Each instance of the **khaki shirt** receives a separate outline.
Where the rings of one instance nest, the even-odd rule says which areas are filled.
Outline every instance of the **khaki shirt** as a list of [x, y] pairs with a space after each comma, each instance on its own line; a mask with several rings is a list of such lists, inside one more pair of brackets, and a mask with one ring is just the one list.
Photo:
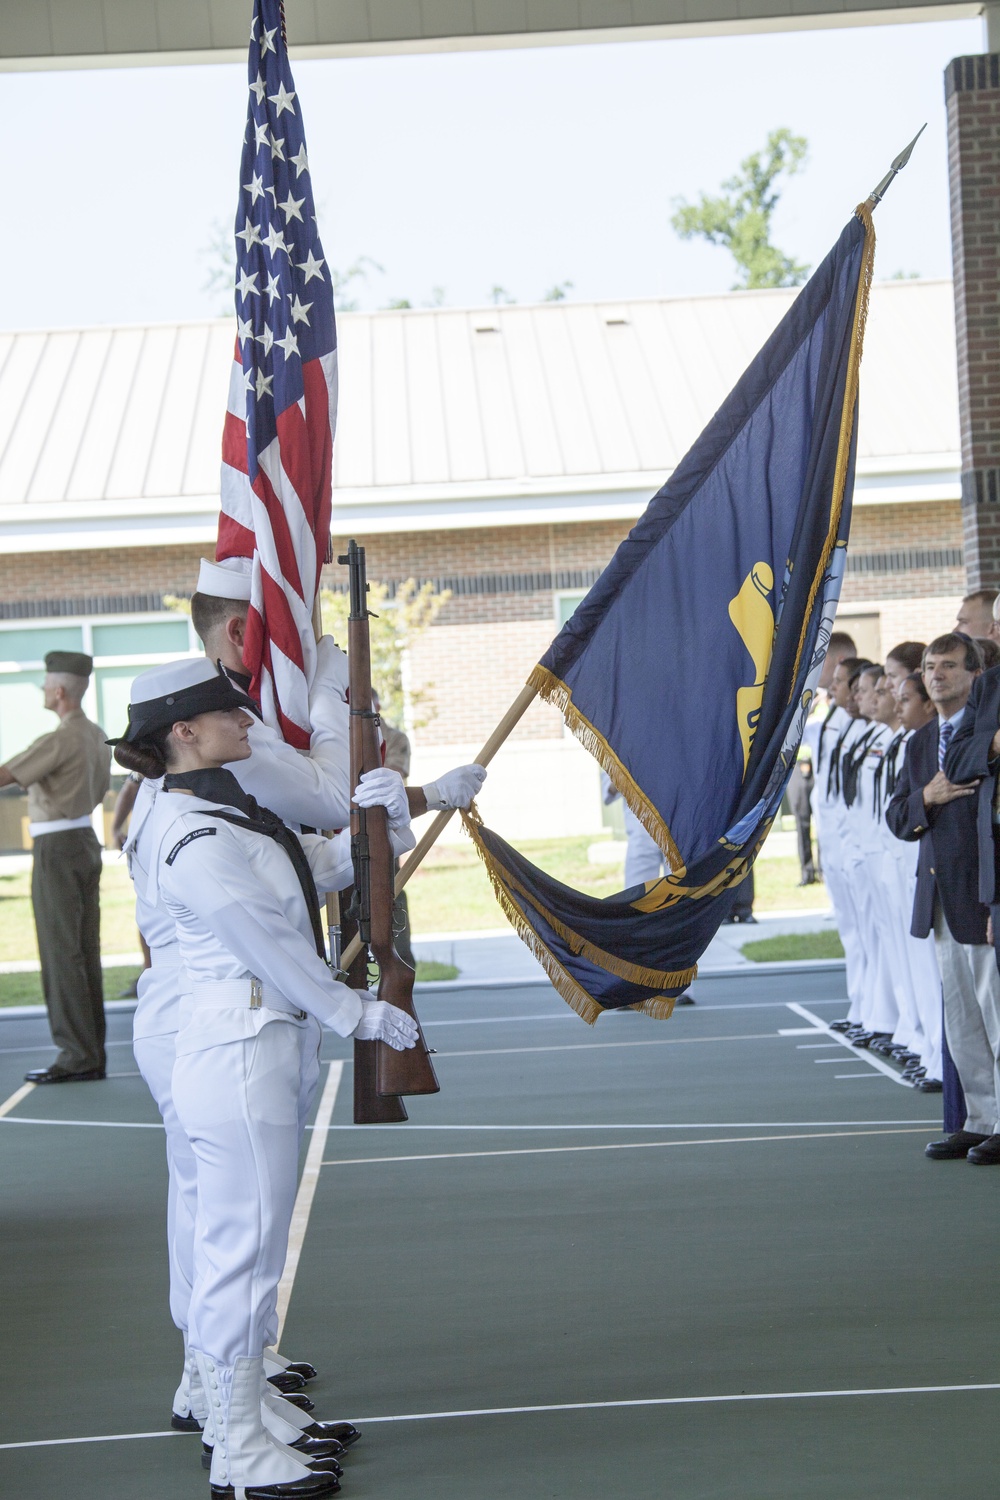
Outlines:
[[109, 789], [111, 752], [102, 729], [86, 717], [82, 710], [76, 708], [63, 717], [55, 730], [38, 738], [25, 750], [6, 761], [6, 768], [17, 783], [28, 790], [28, 810], [30, 822], [46, 822], [88, 816], [103, 799]]

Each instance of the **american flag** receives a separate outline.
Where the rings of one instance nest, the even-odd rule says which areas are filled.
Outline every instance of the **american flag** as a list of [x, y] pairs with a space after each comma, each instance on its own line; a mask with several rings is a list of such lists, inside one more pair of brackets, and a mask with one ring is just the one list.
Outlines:
[[255, 0], [249, 52], [249, 95], [236, 224], [237, 269], [235, 295], [238, 333], [225, 418], [217, 560], [238, 556], [253, 558], [252, 586], [244, 659], [265, 718], [294, 746], [309, 747], [308, 689], [315, 661], [312, 613], [330, 529], [333, 443], [337, 404], [337, 349], [331, 278], [318, 233], [301, 113], [284, 42], [280, 0]]

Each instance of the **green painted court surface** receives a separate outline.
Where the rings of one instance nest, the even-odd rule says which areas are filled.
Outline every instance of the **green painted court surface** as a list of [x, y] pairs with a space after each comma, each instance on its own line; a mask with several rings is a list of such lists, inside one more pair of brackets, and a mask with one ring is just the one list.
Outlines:
[[[428, 989], [419, 1003], [444, 1090], [437, 1098], [410, 1101], [409, 1125], [364, 1131], [351, 1127], [351, 1066], [344, 1068], [281, 1346], [322, 1369], [310, 1389], [320, 1417], [357, 1418], [365, 1434], [348, 1458], [342, 1494], [362, 1500], [478, 1500], [508, 1494], [539, 1500], [600, 1494], [631, 1500], [995, 1500], [999, 1388], [998, 1170], [924, 1159], [923, 1144], [940, 1133], [939, 1098], [914, 1095], [822, 1029], [844, 1010], [839, 972], [711, 978], [696, 985], [697, 1004], [662, 1024], [630, 1014], [605, 1017], [589, 1031], [546, 986]], [[33, 1091], [0, 1122], [5, 1395], [0, 1420], [0, 1496], [84, 1500], [208, 1497], [195, 1437], [163, 1435], [179, 1364], [179, 1341], [166, 1312], [163, 1136], [127, 1044], [129, 1016], [112, 1016], [109, 1082]], [[50, 1059], [44, 1021], [0, 1021], [0, 1104], [19, 1087], [25, 1069]], [[324, 1057], [349, 1059], [350, 1047], [327, 1036]]]

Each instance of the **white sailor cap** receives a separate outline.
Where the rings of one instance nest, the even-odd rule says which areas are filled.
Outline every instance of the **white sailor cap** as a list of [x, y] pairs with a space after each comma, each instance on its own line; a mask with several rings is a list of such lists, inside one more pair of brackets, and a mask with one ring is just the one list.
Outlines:
[[251, 596], [252, 559], [243, 557], [232, 557], [219, 562], [214, 562], [201, 558], [197, 586], [197, 593], [225, 599], [249, 601]]
[[247, 701], [228, 680], [217, 664], [202, 657], [182, 659], [150, 668], [133, 680], [130, 697], [128, 726], [122, 740], [133, 743], [177, 721], [192, 718], [204, 712], [246, 707]]

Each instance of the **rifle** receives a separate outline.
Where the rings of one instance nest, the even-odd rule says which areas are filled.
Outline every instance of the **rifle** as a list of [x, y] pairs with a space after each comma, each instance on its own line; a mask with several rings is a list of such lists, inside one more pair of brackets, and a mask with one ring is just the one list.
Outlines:
[[[393, 938], [394, 860], [385, 808], [351, 808], [351, 843], [355, 877], [355, 896], [348, 914], [356, 920], [362, 946], [369, 949], [380, 970], [378, 997], [407, 1012], [419, 1024], [413, 1002], [414, 971], [396, 954]], [[364, 550], [352, 540], [338, 561], [349, 568], [350, 602], [348, 633], [351, 786], [355, 788], [362, 774], [382, 766], [377, 730], [379, 719], [372, 706], [371, 666]], [[422, 1032], [415, 1047], [399, 1053], [383, 1042], [355, 1042], [355, 1123], [372, 1123], [386, 1120], [385, 1105], [398, 1107], [388, 1116], [392, 1120], [406, 1119], [405, 1108], [400, 1115], [398, 1096], [437, 1093], [440, 1089]]]

